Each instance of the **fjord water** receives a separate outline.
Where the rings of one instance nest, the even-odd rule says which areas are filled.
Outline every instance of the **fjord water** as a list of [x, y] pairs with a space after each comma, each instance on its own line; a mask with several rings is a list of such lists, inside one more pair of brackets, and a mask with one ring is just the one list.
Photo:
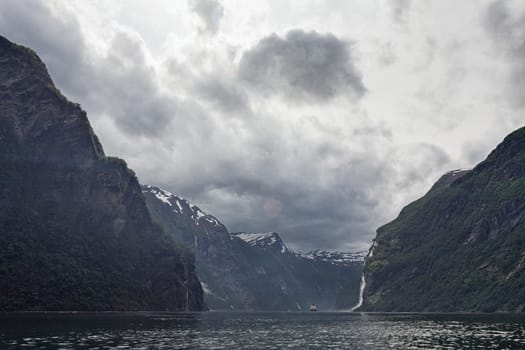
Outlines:
[[417, 314], [304, 313], [209, 313], [20, 313], [0, 315], [0, 349], [221, 349], [384, 349], [525, 349], [525, 315]]

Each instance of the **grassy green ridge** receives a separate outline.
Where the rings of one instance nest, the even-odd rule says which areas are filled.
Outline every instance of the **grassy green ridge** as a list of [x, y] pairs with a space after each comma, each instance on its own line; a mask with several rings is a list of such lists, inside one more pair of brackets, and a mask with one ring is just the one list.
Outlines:
[[525, 159], [525, 128], [521, 128], [510, 135], [481, 163], [472, 170], [461, 174], [457, 179], [451, 179], [452, 173], [446, 175], [423, 197], [404, 208], [396, 220], [378, 229], [375, 248], [371, 257], [367, 259], [365, 269], [367, 284], [363, 309], [378, 311], [525, 311], [525, 305]]

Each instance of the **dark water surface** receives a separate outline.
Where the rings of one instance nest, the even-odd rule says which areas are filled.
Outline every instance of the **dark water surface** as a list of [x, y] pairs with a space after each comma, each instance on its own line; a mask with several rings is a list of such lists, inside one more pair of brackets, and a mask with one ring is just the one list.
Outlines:
[[210, 312], [206, 313], [28, 313], [0, 314], [0, 349], [284, 349], [490, 349], [525, 349], [525, 315], [398, 314], [320, 313], [228, 313]]

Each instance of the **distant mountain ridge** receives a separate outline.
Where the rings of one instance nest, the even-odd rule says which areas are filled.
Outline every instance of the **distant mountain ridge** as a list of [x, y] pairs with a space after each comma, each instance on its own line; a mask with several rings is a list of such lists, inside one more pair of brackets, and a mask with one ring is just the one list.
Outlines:
[[368, 252], [366, 251], [350, 252], [328, 251], [316, 250], [311, 252], [305, 253], [300, 253], [300, 255], [308, 259], [328, 262], [332, 264], [344, 266], [350, 265], [357, 262], [364, 262], [366, 256]]
[[359, 284], [363, 263], [363, 254], [345, 253], [313, 252], [305, 254], [290, 250], [276, 232], [258, 233], [229, 233], [226, 227], [215, 217], [204, 212], [186, 200], [169, 192], [154, 186], [144, 185], [143, 192], [150, 211], [155, 219], [180, 242], [195, 252], [196, 258], [197, 270], [203, 284], [207, 304], [213, 309], [284, 310], [307, 310], [312, 303], [318, 304], [324, 310], [347, 309], [357, 303]]
[[506, 137], [486, 159], [471, 170], [460, 170], [449, 172], [441, 177], [426, 195], [405, 207], [394, 221], [378, 229], [377, 234], [369, 255], [366, 259], [364, 299], [362, 310], [379, 311], [491, 311], [521, 312], [525, 310], [525, 128], [520, 128]]
[[231, 233], [234, 237], [239, 238], [252, 246], [264, 248], [272, 248], [283, 253], [288, 253], [296, 255], [299, 258], [304, 258], [309, 260], [329, 262], [331, 264], [343, 266], [363, 262], [368, 251], [352, 252], [346, 252], [330, 251], [316, 250], [304, 253], [289, 249], [280, 237], [277, 232], [255, 233], [237, 232], [239, 233]]
[[292, 252], [285, 244], [281, 238], [276, 232], [258, 233], [253, 233], [239, 232], [237, 233], [231, 233], [232, 237], [235, 238], [240, 239], [248, 244], [253, 247], [258, 247], [264, 249], [272, 249], [283, 254]]

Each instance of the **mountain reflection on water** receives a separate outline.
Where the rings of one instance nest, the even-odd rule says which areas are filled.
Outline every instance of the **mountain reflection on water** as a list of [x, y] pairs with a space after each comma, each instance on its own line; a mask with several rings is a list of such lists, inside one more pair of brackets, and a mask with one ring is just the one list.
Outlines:
[[227, 349], [278, 349], [282, 348], [303, 349], [445, 349], [521, 349], [525, 348], [525, 315], [417, 314], [370, 314], [348, 313], [243, 313], [210, 312], [206, 313], [22, 313], [0, 314], [0, 349]]

